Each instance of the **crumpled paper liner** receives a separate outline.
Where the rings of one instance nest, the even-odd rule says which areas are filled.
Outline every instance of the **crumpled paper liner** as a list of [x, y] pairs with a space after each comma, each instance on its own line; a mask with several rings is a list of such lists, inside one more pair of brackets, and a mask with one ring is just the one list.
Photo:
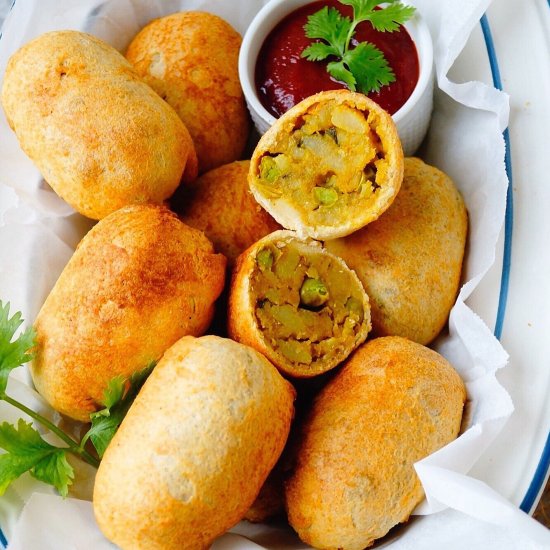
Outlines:
[[[550, 536], [547, 530], [515, 508], [482, 483], [465, 475], [495, 438], [514, 409], [509, 396], [496, 379], [495, 372], [507, 363], [507, 354], [483, 322], [464, 302], [495, 260], [496, 243], [504, 218], [507, 183], [502, 132], [508, 121], [508, 96], [480, 82], [454, 84], [445, 77], [491, 0], [415, 0], [415, 4], [426, 19], [432, 32], [438, 87], [430, 132], [419, 156], [451, 175], [464, 197], [470, 216], [470, 235], [463, 276], [465, 281], [450, 317], [448, 333], [440, 337], [433, 347], [448, 358], [465, 380], [468, 392], [467, 429], [456, 441], [415, 465], [428, 497], [417, 509], [416, 514], [431, 514], [395, 531], [379, 545], [393, 549], [464, 548], [478, 549], [550, 548]], [[54, 194], [20, 148], [4, 117], [0, 117], [0, 251], [7, 260], [0, 263], [0, 295], [32, 321], [75, 246], [91, 225]], [[123, 51], [135, 33], [151, 19], [176, 11], [196, 9], [217, 13], [243, 34], [250, 20], [265, 1], [227, 0], [18, 0], [6, 22], [0, 44], [0, 76], [4, 73], [8, 57], [22, 44], [48, 30], [71, 28], [91, 32]], [[79, 548], [99, 550], [114, 547], [103, 538], [95, 523], [90, 502], [56, 497], [49, 488], [24, 476], [9, 489], [0, 506], [1, 520], [12, 550]], [[226, 534], [213, 545], [216, 550], [265, 548], [295, 550], [306, 548], [287, 527], [241, 523], [233, 531], [250, 537], [254, 543], [236, 534]], [[10, 383], [10, 391], [15, 391], [28, 405], [48, 408], [28, 386], [29, 378], [21, 369]], [[81, 498], [89, 497], [91, 482], [89, 473], [76, 489]], [[1, 402], [0, 417], [13, 422], [18, 415]], [[16, 525], [17, 514], [25, 502], [25, 507]]]

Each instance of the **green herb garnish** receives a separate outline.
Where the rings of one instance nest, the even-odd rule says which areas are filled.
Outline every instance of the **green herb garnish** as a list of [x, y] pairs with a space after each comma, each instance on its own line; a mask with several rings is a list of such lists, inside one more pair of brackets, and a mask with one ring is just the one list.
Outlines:
[[154, 366], [153, 362], [145, 369], [131, 376], [129, 380], [117, 376], [109, 382], [101, 403], [105, 408], [90, 415], [92, 426], [79, 443], [46, 418], [6, 394], [8, 376], [12, 370], [30, 361], [33, 357], [33, 350], [36, 344], [34, 328], [28, 328], [15, 339], [15, 334], [23, 322], [19, 311], [10, 318], [9, 313], [10, 305], [0, 302], [0, 399], [17, 408], [59, 437], [68, 446], [58, 447], [47, 442], [31, 424], [20, 418], [16, 426], [4, 421], [0, 426], [0, 446], [6, 453], [0, 455], [0, 497], [12, 482], [27, 471], [38, 480], [54, 486], [62, 496], [66, 496], [74, 477], [74, 471], [67, 459], [67, 452], [75, 455], [97, 468], [100, 461], [87, 451], [84, 447], [89, 438], [101, 457], [146, 378]]
[[365, 93], [378, 92], [382, 86], [390, 84], [395, 81], [395, 75], [381, 50], [369, 42], [361, 42], [351, 49], [351, 42], [358, 24], [368, 20], [376, 30], [383, 32], [394, 32], [416, 12], [414, 7], [404, 5], [398, 0], [389, 0], [382, 9], [375, 9], [380, 0], [340, 0], [341, 4], [353, 6], [353, 19], [342, 15], [336, 8], [325, 7], [310, 16], [304, 28], [307, 37], [322, 40], [313, 43], [302, 51], [301, 56], [311, 61], [323, 61], [329, 58], [337, 58], [327, 63], [327, 70], [332, 77], [346, 84], [350, 90]]
[[83, 438], [82, 445], [90, 438], [101, 459], [107, 447], [139, 391], [150, 373], [156, 364], [156, 362], [151, 362], [147, 367], [140, 371], [135, 373], [127, 381], [122, 377], [116, 377], [109, 382], [108, 387], [104, 393], [104, 397], [101, 404], [106, 407], [90, 415], [92, 425], [90, 429]]

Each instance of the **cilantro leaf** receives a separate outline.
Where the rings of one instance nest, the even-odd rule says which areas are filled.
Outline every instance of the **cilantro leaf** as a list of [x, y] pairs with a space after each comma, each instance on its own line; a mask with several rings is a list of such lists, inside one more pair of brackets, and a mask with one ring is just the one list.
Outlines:
[[301, 55], [303, 57], [310, 61], [319, 61], [323, 60], [332, 55], [340, 56], [340, 53], [334, 47], [324, 43], [320, 42], [315, 42], [309, 46], [304, 49]]
[[378, 9], [379, 0], [340, 0], [340, 3], [353, 7], [353, 19], [344, 16], [335, 8], [325, 7], [310, 16], [304, 28], [307, 37], [326, 41], [312, 43], [302, 51], [301, 56], [311, 61], [323, 61], [332, 56], [336, 58], [327, 62], [327, 70], [332, 77], [346, 84], [351, 91], [358, 90], [363, 93], [378, 92], [382, 86], [395, 82], [395, 75], [384, 56], [383, 52], [370, 43], [361, 42], [352, 48], [355, 31], [358, 24], [368, 20], [376, 30], [382, 32], [394, 32], [415, 13], [415, 8], [401, 4], [400, 0], [387, 0], [387, 5]]
[[305, 33], [308, 38], [325, 40], [337, 53], [335, 54], [342, 56], [344, 53], [344, 49], [347, 36], [351, 28], [351, 20], [347, 17], [342, 16], [340, 12], [335, 8], [329, 8], [325, 7], [308, 17], [308, 20], [304, 27]]
[[343, 60], [356, 78], [359, 91], [366, 93], [373, 91], [378, 92], [383, 85], [387, 85], [395, 81], [395, 75], [381, 51], [377, 47], [370, 43], [366, 42], [361, 42], [353, 49], [348, 51], [345, 55]]
[[353, 7], [354, 17], [354, 21], [358, 23], [359, 22], [367, 20], [369, 16], [376, 6], [381, 3], [380, 0], [340, 0], [340, 3], [351, 6]]
[[35, 333], [32, 327], [28, 328], [14, 340], [14, 335], [23, 322], [20, 312], [16, 312], [11, 318], [9, 317], [10, 303], [3, 304], [0, 300], [0, 395], [4, 394], [6, 389], [9, 373], [15, 368], [31, 360], [34, 355], [29, 351], [35, 346]]
[[66, 497], [68, 493], [68, 487], [72, 484], [74, 477], [74, 471], [67, 459], [67, 452], [59, 448], [54, 448], [56, 450], [38, 462], [31, 471], [31, 475], [38, 480], [53, 485], [57, 489], [61, 496]]
[[20, 418], [16, 427], [4, 421], [0, 426], [0, 447], [8, 453], [0, 455], [0, 496], [4, 493], [10, 483], [28, 471], [36, 478], [55, 487], [63, 497], [68, 494], [68, 488], [74, 477], [74, 472], [66, 458], [66, 449], [58, 448], [47, 443], [33, 426]]
[[105, 408], [93, 414], [109, 416], [110, 408], [117, 404], [122, 399], [125, 389], [126, 379], [120, 375], [111, 379], [108, 383], [107, 389], [104, 391], [104, 395], [101, 403]]
[[393, 3], [382, 10], [374, 10], [368, 19], [376, 30], [386, 32], [393, 32], [398, 30], [399, 26], [409, 19], [415, 12], [415, 8], [411, 6], [406, 6], [400, 3]]
[[334, 78], [339, 81], [344, 82], [348, 86], [351, 91], [356, 91], [356, 80], [354, 76], [345, 66], [343, 60], [338, 62], [332, 62], [327, 65], [327, 69], [329, 73]]
[[[156, 362], [152, 362], [144, 369], [132, 374], [128, 381], [119, 376], [114, 378], [110, 381], [102, 399], [102, 403], [106, 408], [90, 414], [91, 423], [91, 427], [82, 440], [81, 447], [90, 438], [100, 458], [102, 457], [109, 444], [143, 384], [156, 364]], [[127, 385], [128, 389], [124, 391]]]

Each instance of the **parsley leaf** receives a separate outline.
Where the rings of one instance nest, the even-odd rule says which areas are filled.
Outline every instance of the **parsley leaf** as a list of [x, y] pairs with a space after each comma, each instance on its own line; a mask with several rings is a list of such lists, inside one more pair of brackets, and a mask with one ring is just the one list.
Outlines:
[[[380, 0], [340, 0], [340, 3], [343, 4], [348, 5], [353, 7], [354, 15], [354, 19], [358, 22], [364, 21], [368, 19], [370, 14], [372, 13], [377, 5], [380, 4]], [[389, 0], [390, 3], [395, 0]]]
[[18, 338], [14, 340], [14, 335], [23, 322], [20, 312], [16, 312], [10, 319], [9, 315], [10, 303], [3, 304], [0, 300], [0, 395], [4, 394], [6, 389], [9, 373], [15, 368], [31, 360], [33, 356], [30, 351], [34, 346], [35, 333], [32, 327], [27, 328]]
[[0, 495], [4, 494], [10, 483], [27, 471], [36, 478], [55, 487], [63, 497], [68, 494], [68, 487], [72, 482], [74, 475], [73, 467], [68, 463], [66, 456], [67, 449], [55, 447], [46, 442], [36, 430], [28, 423], [20, 418], [16, 427], [4, 421], [0, 426], [0, 447], [8, 453], [0, 455]]
[[316, 38], [325, 40], [333, 50], [335, 55], [343, 56], [344, 52], [344, 47], [347, 36], [351, 28], [351, 22], [349, 18], [342, 16], [340, 12], [335, 8], [328, 8], [326, 6], [314, 14], [308, 17], [308, 21], [304, 27], [305, 33], [308, 38]]
[[310, 61], [323, 61], [332, 56], [334, 58], [327, 62], [327, 70], [335, 79], [345, 83], [351, 91], [357, 90], [366, 94], [373, 91], [378, 92], [382, 86], [395, 82], [395, 76], [382, 51], [369, 42], [362, 42], [350, 48], [357, 24], [368, 20], [376, 30], [382, 32], [394, 32], [415, 13], [415, 8], [401, 4], [400, 0], [388, 0], [385, 7], [376, 10], [379, 0], [339, 0], [343, 4], [353, 7], [353, 21], [344, 16], [335, 8], [325, 7], [309, 16], [304, 29], [307, 37], [322, 40], [311, 44], [302, 51], [301, 56]]
[[91, 415], [105, 416], [109, 416], [111, 408], [115, 406], [122, 398], [125, 390], [126, 380], [123, 376], [119, 375], [110, 380], [107, 387], [104, 391], [104, 395], [101, 403], [105, 408]]
[[352, 74], [356, 75], [359, 90], [368, 90], [378, 92], [383, 85], [387, 85], [395, 81], [395, 76], [383, 54], [377, 47], [370, 43], [366, 42], [362, 42], [353, 49], [348, 51], [345, 55], [343, 60], [347, 65]]
[[374, 10], [368, 19], [376, 30], [384, 32], [393, 32], [398, 30], [399, 26], [410, 18], [415, 13], [415, 8], [410, 6], [405, 6], [399, 3], [394, 3], [381, 10]]
[[101, 403], [105, 408], [90, 414], [91, 423], [92, 425], [90, 429], [83, 438], [81, 445], [83, 447], [87, 440], [91, 440], [100, 458], [101, 458], [138, 393], [150, 373], [156, 364], [156, 362], [151, 362], [146, 368], [133, 374], [128, 381], [119, 376], [112, 379], [109, 383], [104, 395]]
[[323, 60], [332, 55], [338, 56], [339, 52], [333, 47], [327, 44], [320, 42], [315, 42], [303, 50], [301, 55], [310, 61], [319, 61]]
[[343, 61], [339, 61], [337, 62], [332, 62], [327, 65], [327, 69], [330, 75], [337, 80], [345, 83], [351, 91], [356, 91], [356, 80], [353, 74], [345, 66]]

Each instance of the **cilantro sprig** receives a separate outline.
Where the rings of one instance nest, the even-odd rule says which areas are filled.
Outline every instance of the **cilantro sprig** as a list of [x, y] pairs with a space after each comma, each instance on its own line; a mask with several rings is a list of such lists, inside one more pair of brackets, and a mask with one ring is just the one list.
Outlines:
[[91, 427], [80, 441], [75, 440], [46, 418], [10, 396], [6, 392], [9, 374], [14, 369], [32, 360], [36, 343], [34, 329], [30, 326], [16, 338], [15, 334], [23, 322], [20, 311], [9, 316], [10, 304], [0, 302], [0, 399], [19, 409], [41, 425], [57, 435], [66, 446], [60, 447], [48, 443], [31, 424], [20, 418], [16, 426], [6, 422], [0, 423], [0, 448], [7, 452], [0, 454], [0, 497], [11, 483], [27, 471], [38, 480], [54, 486], [65, 497], [74, 478], [74, 471], [67, 458], [69, 453], [77, 456], [97, 468], [100, 461], [85, 448], [86, 442], [90, 440], [101, 458], [127, 412], [136, 395], [154, 366], [154, 362], [141, 371], [134, 374], [127, 380], [120, 376], [112, 379], [105, 390], [101, 404], [104, 408], [90, 415]]
[[368, 20], [376, 30], [383, 32], [394, 32], [415, 13], [415, 8], [401, 4], [400, 0], [388, 0], [382, 9], [375, 9], [380, 2], [379, 0], [339, 0], [343, 4], [353, 7], [353, 19], [342, 15], [338, 9], [326, 6], [309, 17], [304, 29], [307, 37], [321, 40], [310, 44], [300, 55], [310, 61], [327, 61], [327, 70], [332, 77], [346, 84], [350, 90], [365, 93], [378, 92], [382, 86], [390, 84], [395, 81], [395, 75], [382, 51], [370, 42], [360, 42], [354, 48], [350, 47], [357, 25]]
[[81, 445], [84, 445], [89, 438], [101, 459], [107, 447], [138, 393], [145, 381], [156, 364], [155, 362], [151, 362], [146, 368], [131, 375], [130, 379], [126, 380], [120, 376], [115, 377], [110, 381], [106, 390], [101, 404], [104, 405], [104, 408], [90, 415], [91, 421], [91, 428], [84, 436]]

